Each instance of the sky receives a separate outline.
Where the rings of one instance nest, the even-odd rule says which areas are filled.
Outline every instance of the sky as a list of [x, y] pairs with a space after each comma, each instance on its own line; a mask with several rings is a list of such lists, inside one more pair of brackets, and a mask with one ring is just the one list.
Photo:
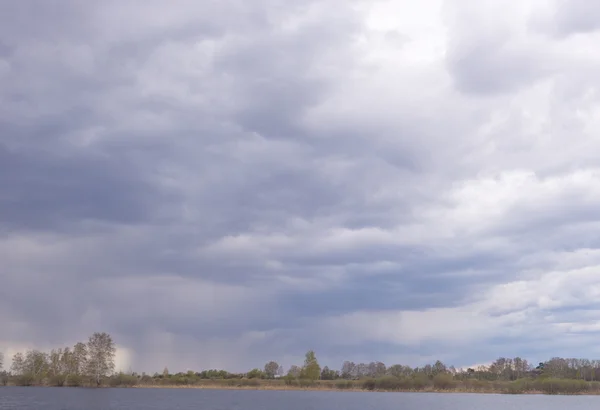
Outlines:
[[339, 369], [344, 360], [418, 366], [438, 360], [460, 367], [518, 355], [536, 363], [554, 356], [600, 358], [600, 311], [600, 53], [600, 6], [584, 0], [445, 0], [287, 0], [226, 0], [134, 1], [0, 1], [0, 350], [8, 356], [27, 348], [49, 349], [84, 341], [95, 331], [111, 333], [118, 347], [117, 367], [149, 372], [215, 368], [244, 371], [274, 359], [286, 367], [302, 363], [304, 352], [314, 349], [321, 364]]

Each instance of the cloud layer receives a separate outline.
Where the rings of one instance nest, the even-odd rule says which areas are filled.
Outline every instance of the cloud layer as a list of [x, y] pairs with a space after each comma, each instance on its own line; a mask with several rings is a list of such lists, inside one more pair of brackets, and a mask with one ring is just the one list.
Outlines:
[[344, 359], [419, 365], [437, 358], [458, 366], [489, 361], [501, 354], [540, 360], [553, 355], [599, 357], [596, 341], [600, 327], [600, 244], [597, 233], [600, 226], [600, 114], [598, 93], [600, 60], [593, 51], [599, 37], [598, 10], [586, 2], [531, 0], [518, 3], [441, 1], [309, 1], [297, 5], [282, 1], [182, 1], [175, 7], [156, 1], [109, 1], [93, 4], [65, 0], [48, 5], [30, 0], [0, 4], [0, 350], [8, 353], [27, 346], [45, 347], [73, 343], [97, 330], [111, 332], [121, 348], [121, 364], [143, 371], [220, 367], [241, 371], [275, 358], [287, 366], [299, 362], [306, 349], [315, 349], [322, 362], [338, 369]]

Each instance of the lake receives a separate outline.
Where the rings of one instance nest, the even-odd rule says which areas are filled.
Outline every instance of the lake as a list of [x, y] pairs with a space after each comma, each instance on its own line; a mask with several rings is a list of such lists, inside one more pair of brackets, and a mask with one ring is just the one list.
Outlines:
[[108, 389], [0, 387], [0, 410], [126, 410], [185, 410], [189, 409], [210, 410], [386, 410], [482, 410], [564, 410], [586, 410], [600, 407], [600, 396], [493, 395], [489, 394], [478, 394], [394, 393], [287, 391], [210, 390], [190, 389]]

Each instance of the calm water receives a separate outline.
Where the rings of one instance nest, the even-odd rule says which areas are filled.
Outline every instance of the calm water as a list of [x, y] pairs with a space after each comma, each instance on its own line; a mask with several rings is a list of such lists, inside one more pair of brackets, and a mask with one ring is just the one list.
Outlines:
[[332, 392], [275, 391], [235, 391], [180, 389], [79, 389], [57, 388], [24, 388], [0, 387], [0, 409], [37, 410], [110, 410], [172, 409], [183, 410], [192, 409], [215, 410], [368, 410], [429, 410], [481, 410], [539, 410], [584, 410], [600, 408], [600, 396], [540, 396], [527, 395], [519, 396], [497, 395], [455, 394]]

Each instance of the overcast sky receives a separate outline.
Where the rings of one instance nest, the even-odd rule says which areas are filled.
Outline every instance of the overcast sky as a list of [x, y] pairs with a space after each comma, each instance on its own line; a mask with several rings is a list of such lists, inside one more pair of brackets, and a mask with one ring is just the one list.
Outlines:
[[0, 1], [0, 350], [11, 356], [17, 349], [58, 347], [84, 340], [94, 331], [110, 332], [119, 346], [119, 366], [144, 371], [220, 368], [242, 371], [274, 359], [285, 365], [300, 364], [307, 349], [314, 349], [321, 363], [338, 369], [345, 360], [421, 365], [439, 359], [456, 367], [488, 362], [500, 356], [520, 356], [536, 361], [556, 356], [600, 358], [600, 53], [600, 7], [587, 0], [447, 0], [308, 0], [52, 1]]

